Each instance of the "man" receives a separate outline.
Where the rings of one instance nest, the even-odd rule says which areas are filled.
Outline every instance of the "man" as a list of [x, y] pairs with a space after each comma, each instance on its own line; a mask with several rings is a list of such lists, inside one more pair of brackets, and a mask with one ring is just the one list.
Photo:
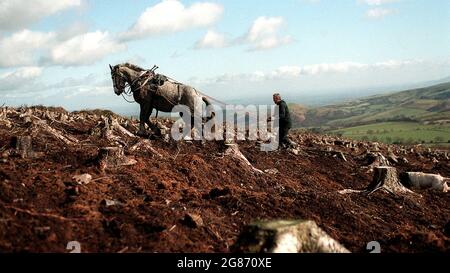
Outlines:
[[292, 125], [289, 109], [285, 101], [281, 99], [281, 95], [279, 93], [275, 93], [273, 96], [273, 102], [279, 106], [279, 144], [284, 148], [292, 147], [296, 144], [290, 140], [288, 136], [289, 130], [291, 129]]

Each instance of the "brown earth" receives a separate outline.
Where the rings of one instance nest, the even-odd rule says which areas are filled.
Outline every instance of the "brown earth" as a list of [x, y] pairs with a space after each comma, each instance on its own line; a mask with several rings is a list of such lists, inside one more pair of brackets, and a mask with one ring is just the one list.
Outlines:
[[[383, 252], [449, 252], [450, 238], [443, 231], [450, 218], [450, 194], [428, 190], [418, 191], [423, 197], [396, 196], [380, 190], [370, 195], [360, 194], [341, 195], [337, 192], [346, 188], [363, 189], [370, 184], [373, 174], [364, 155], [374, 145], [363, 142], [355, 142], [301, 132], [292, 133], [292, 139], [299, 144], [300, 155], [295, 155], [287, 151], [261, 152], [254, 142], [240, 142], [238, 147], [254, 167], [261, 170], [278, 169], [278, 175], [253, 172], [241, 162], [223, 154], [227, 146], [222, 142], [167, 142], [157, 137], [150, 141], [153, 150], [128, 150], [141, 139], [115, 132], [116, 140], [108, 139], [102, 132], [104, 124], [100, 115], [115, 116], [111, 113], [102, 111], [69, 113], [59, 108], [32, 107], [28, 108], [3, 108], [0, 117], [0, 151], [2, 155], [0, 163], [0, 252], [68, 252], [65, 247], [69, 241], [79, 241], [83, 252], [229, 252], [243, 226], [259, 219], [311, 219], [352, 252], [366, 252], [366, 244], [371, 241], [379, 241]], [[450, 166], [447, 154], [418, 147], [399, 147], [379, 144], [382, 154], [388, 154], [388, 148], [408, 161], [394, 164], [398, 171], [422, 171], [450, 177]], [[137, 161], [135, 165], [100, 169], [97, 156], [100, 148], [120, 145], [125, 146], [125, 153]], [[16, 137], [32, 135], [32, 147], [37, 156], [22, 158], [14, 152]], [[50, 127], [77, 140], [69, 145], [33, 125], [43, 119]], [[91, 174], [93, 179], [88, 185], [77, 185], [72, 176], [85, 173]], [[116, 116], [120, 124], [132, 132], [136, 131], [136, 122]], [[203, 223], [198, 226], [185, 220], [187, 213], [200, 216]], [[347, 161], [335, 155], [336, 150], [343, 153]], [[159, 120], [166, 125], [170, 128], [170, 120]], [[117, 201], [108, 207], [105, 200]]]

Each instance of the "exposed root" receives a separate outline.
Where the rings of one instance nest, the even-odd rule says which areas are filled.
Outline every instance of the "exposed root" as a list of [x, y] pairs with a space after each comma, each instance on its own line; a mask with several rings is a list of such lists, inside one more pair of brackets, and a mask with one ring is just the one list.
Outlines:
[[241, 153], [237, 144], [232, 144], [226, 149], [225, 154], [225, 156], [230, 156], [235, 159], [242, 163], [242, 165], [246, 166], [249, 170], [255, 173], [261, 174], [264, 173], [264, 172], [254, 167], [242, 153]]
[[119, 124], [118, 120], [114, 118], [111, 118], [111, 124], [112, 128], [116, 130], [122, 134], [132, 138], [137, 137], [134, 134], [129, 131]]
[[150, 140], [146, 139], [140, 139], [139, 141], [128, 149], [129, 152], [144, 151], [150, 152], [151, 153], [161, 158], [163, 157], [162, 155], [151, 146]]
[[112, 117], [108, 117], [102, 116], [103, 122], [102, 136], [108, 140], [112, 142], [117, 142], [123, 145], [123, 146], [127, 146], [127, 143], [119, 136], [115, 134], [115, 132], [119, 133], [125, 136], [133, 138], [136, 138], [136, 136], [120, 125], [117, 119]]
[[51, 218], [56, 220], [65, 221], [85, 221], [88, 219], [84, 218], [68, 218], [57, 215], [46, 213], [42, 213], [31, 211], [32, 210], [23, 209], [11, 206], [3, 206], [6, 208], [14, 210], [14, 211], [27, 214], [31, 216], [38, 217], [42, 217]]
[[33, 135], [35, 135], [41, 130], [48, 134], [49, 134], [63, 142], [67, 145], [73, 145], [79, 142], [77, 139], [67, 134], [65, 135], [60, 131], [49, 126], [46, 122], [47, 121], [39, 121], [37, 122], [33, 122], [33, 127], [35, 127], [31, 130], [35, 132]]

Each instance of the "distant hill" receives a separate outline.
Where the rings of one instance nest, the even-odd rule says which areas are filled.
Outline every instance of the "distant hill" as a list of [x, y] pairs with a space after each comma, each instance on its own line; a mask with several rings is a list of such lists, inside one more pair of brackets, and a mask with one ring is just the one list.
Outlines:
[[395, 93], [381, 95], [355, 100], [345, 103], [307, 109], [299, 107], [293, 107], [293, 111], [297, 115], [304, 116], [304, 120], [296, 123], [297, 127], [320, 127], [330, 129], [363, 125], [379, 122], [407, 121], [425, 123], [423, 124], [445, 121], [450, 121], [450, 82], [439, 84], [424, 88], [413, 89]]

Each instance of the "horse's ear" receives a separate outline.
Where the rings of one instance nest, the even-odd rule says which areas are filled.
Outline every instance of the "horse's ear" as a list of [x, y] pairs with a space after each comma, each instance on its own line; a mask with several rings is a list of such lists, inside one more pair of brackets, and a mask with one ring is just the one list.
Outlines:
[[111, 71], [113, 71], [113, 68], [110, 64], [109, 66]]

